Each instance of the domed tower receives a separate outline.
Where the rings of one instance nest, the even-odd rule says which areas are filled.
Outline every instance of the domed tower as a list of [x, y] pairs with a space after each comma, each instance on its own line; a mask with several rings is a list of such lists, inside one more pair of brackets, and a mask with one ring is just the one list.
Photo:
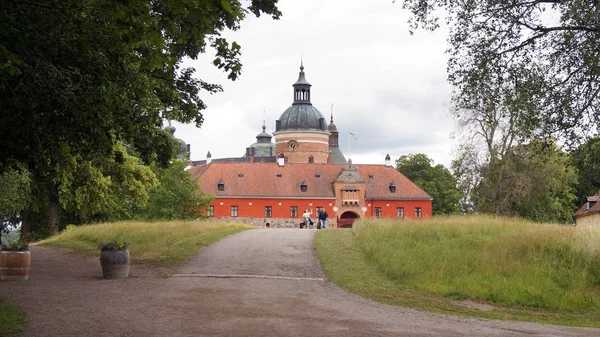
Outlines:
[[275, 157], [275, 144], [271, 142], [272, 136], [266, 132], [265, 122], [263, 120], [262, 132], [256, 136], [256, 142], [246, 148], [246, 152], [245, 157], [251, 157], [249, 156], [260, 157]]
[[327, 163], [329, 155], [329, 138], [330, 134], [327, 128], [325, 119], [319, 110], [312, 106], [310, 99], [311, 93], [311, 84], [306, 80], [303, 65], [301, 62], [299, 77], [297, 81], [293, 84], [294, 92], [294, 100], [292, 106], [287, 109], [276, 122], [276, 130], [273, 134], [276, 139], [276, 149], [277, 155], [283, 155], [290, 163]]
[[190, 158], [190, 144], [186, 144], [184, 140], [175, 137], [174, 134], [176, 130], [176, 128], [175, 127], [171, 125], [171, 121], [169, 119], [168, 124], [169, 125], [165, 127], [165, 130], [169, 132], [179, 143], [180, 144], [179, 149], [179, 151], [177, 155], [178, 159], [185, 160], [189, 160]]

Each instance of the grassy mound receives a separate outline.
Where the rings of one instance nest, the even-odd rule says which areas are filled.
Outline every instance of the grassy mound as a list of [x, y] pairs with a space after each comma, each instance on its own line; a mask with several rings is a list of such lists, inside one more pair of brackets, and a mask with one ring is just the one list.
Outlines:
[[69, 228], [58, 235], [39, 242], [38, 244], [72, 249], [72, 250], [92, 255], [100, 255], [97, 243], [113, 240], [124, 240], [130, 242], [130, 254], [132, 263], [146, 263], [157, 266], [170, 266], [184, 261], [201, 247], [210, 245], [224, 237], [253, 227], [239, 223], [231, 223], [206, 220], [202, 221], [137, 222], [133, 221], [88, 225]]
[[[357, 222], [351, 231], [319, 232], [315, 240], [318, 254], [322, 258], [325, 271], [330, 279], [354, 292], [382, 302], [419, 307], [444, 312], [474, 314], [482, 317], [531, 320], [552, 323], [591, 326], [600, 326], [600, 231], [561, 225], [538, 224], [517, 219], [476, 216], [469, 217], [457, 216], [453, 217], [439, 217], [424, 221], [399, 221], [371, 219]], [[459, 306], [466, 301], [493, 305], [491, 312], [481, 312]], [[358, 269], [366, 269], [366, 273], [360, 272], [362, 281], [354, 280]], [[332, 255], [346, 256], [335, 261]], [[360, 282], [371, 290], [361, 289]]]

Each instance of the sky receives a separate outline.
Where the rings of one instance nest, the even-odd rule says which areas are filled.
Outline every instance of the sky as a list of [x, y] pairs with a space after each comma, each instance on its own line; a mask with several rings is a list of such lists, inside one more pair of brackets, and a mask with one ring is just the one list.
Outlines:
[[215, 53], [209, 49], [195, 60], [186, 60], [183, 66], [193, 66], [197, 71], [196, 76], [207, 82], [222, 84], [224, 91], [213, 95], [203, 92], [201, 97], [208, 107], [203, 113], [205, 120], [202, 127], [172, 123], [177, 129], [174, 135], [191, 145], [191, 160], [204, 160], [209, 150], [214, 158], [237, 157], [244, 155], [246, 147], [255, 142], [265, 119], [266, 131], [272, 134], [275, 129], [275, 122], [293, 102], [293, 84], [298, 78], [300, 62], [302, 57], [307, 80], [311, 83], [311, 102], [329, 120], [331, 111], [340, 134], [339, 142], [342, 152], [356, 164], [383, 164], [387, 153], [394, 160], [403, 155], [424, 153], [437, 163], [449, 167], [455, 142], [451, 137], [454, 122], [448, 112], [451, 89], [446, 80], [446, 32], [444, 28], [435, 32], [417, 31], [411, 37], [407, 23], [408, 13], [391, 0], [349, 1], [339, 0], [280, 0], [279, 7], [283, 14], [279, 21], [263, 15], [259, 18], [250, 15], [242, 22], [240, 30], [224, 32], [224, 37], [241, 45], [242, 75], [235, 81], [228, 80], [227, 75], [212, 65]]

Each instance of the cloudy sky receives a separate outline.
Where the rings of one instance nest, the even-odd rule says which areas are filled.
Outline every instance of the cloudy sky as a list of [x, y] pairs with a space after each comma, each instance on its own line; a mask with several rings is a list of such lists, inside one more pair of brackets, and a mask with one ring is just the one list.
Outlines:
[[[311, 102], [328, 120], [332, 109], [335, 122], [340, 132], [340, 146], [347, 158], [349, 154], [354, 163], [374, 164], [382, 163], [387, 152], [394, 159], [409, 153], [425, 153], [437, 163], [449, 166], [454, 142], [450, 137], [453, 129], [452, 120], [448, 113], [448, 103], [451, 90], [446, 80], [446, 34], [444, 30], [434, 32], [417, 31], [412, 37], [408, 31], [407, 18], [408, 14], [390, 0], [353, 1], [335, 0], [280, 0], [281, 19], [276, 21], [268, 17], [249, 17], [242, 23], [240, 31], [224, 33], [225, 37], [242, 45], [242, 76], [233, 82], [211, 64], [214, 54], [213, 50], [186, 64], [196, 67], [198, 77], [208, 82], [222, 84], [224, 92], [213, 95], [204, 94], [203, 98], [208, 107], [204, 112], [205, 121], [202, 128], [174, 123], [177, 128], [175, 136], [191, 144], [191, 160], [203, 160], [209, 150], [214, 158], [241, 156], [261, 131], [262, 121], [266, 120], [267, 133], [275, 130], [275, 121], [293, 102], [292, 85], [297, 79], [302, 54], [307, 80], [312, 84]], [[349, 132], [355, 134], [357, 139], [349, 136]]]

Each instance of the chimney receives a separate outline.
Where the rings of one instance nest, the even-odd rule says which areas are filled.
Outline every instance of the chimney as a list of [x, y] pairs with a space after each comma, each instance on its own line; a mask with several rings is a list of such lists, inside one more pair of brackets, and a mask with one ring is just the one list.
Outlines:
[[284, 158], [283, 154], [280, 154], [277, 159], [278, 166], [283, 167], [285, 162], [285, 156]]
[[209, 150], [206, 156], [206, 164], [210, 164], [212, 161], [212, 156], [210, 152]]
[[389, 154], [387, 154], [385, 158], [385, 165], [386, 167], [390, 167], [392, 166], [391, 163], [391, 158]]

